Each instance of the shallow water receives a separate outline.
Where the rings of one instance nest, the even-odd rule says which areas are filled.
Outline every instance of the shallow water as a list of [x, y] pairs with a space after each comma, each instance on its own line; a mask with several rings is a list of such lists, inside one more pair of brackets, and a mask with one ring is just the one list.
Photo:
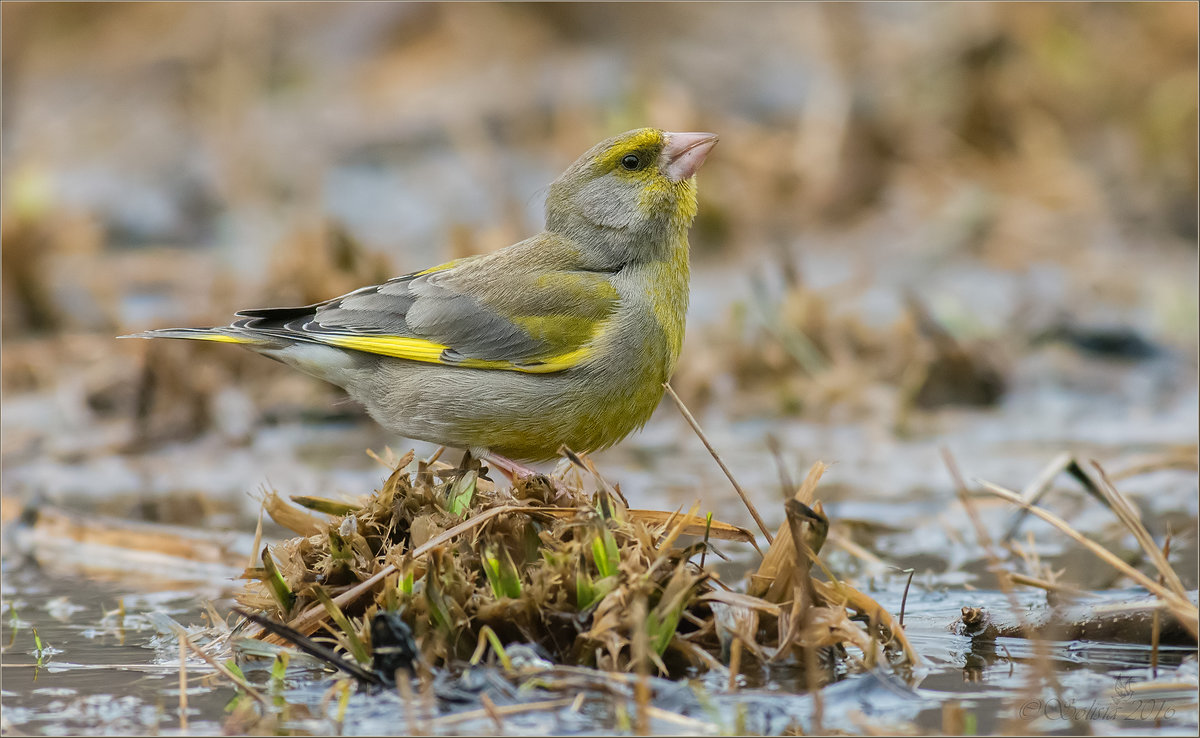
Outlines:
[[[774, 666], [761, 685], [728, 691], [724, 674], [713, 673], [679, 682], [654, 679], [652, 705], [668, 712], [651, 718], [654, 734], [748, 732], [773, 735], [789, 729], [861, 731], [868, 726], [883, 729], [915, 725], [922, 731], [940, 730], [947, 704], [959, 706], [980, 734], [1006, 728], [1074, 733], [1070, 717], [1084, 716], [1099, 733], [1136, 735], [1151, 728], [1184, 734], [1197, 728], [1195, 648], [1162, 647], [1155, 678], [1151, 673], [1149, 647], [1077, 641], [1046, 643], [1059, 688], [1041, 687], [1032, 643], [1011, 637], [986, 642], [951, 634], [947, 628], [963, 605], [983, 607], [999, 618], [1010, 610], [1007, 598], [998, 592], [915, 586], [909, 595], [905, 615], [906, 632], [925, 663], [906, 681], [886, 668], [851, 674], [822, 690], [819, 709], [805, 691], [795, 666]], [[147, 612], [163, 613], [199, 633], [206, 599], [194, 591], [141, 591], [132, 584], [52, 575], [30, 563], [9, 563], [3, 571], [4, 605], [4, 729], [51, 735], [77, 733], [178, 733], [178, 652], [174, 636], [158, 632]], [[630, 689], [575, 679], [567, 692], [534, 686], [530, 676], [523, 688], [486, 667], [438, 676], [434, 700], [405, 701], [394, 691], [352, 694], [339, 725], [336, 700], [329, 700], [330, 678], [299, 658], [281, 683], [268, 678], [270, 660], [242, 662], [249, 679], [274, 700], [278, 732], [341, 732], [349, 735], [492, 732], [494, 723], [481, 709], [480, 694], [500, 707], [583, 696], [581, 704], [556, 706], [503, 718], [505, 731], [523, 734], [611, 733], [636, 712]], [[225, 709], [237, 691], [194, 656], [188, 663], [188, 732], [195, 734], [220, 734], [227, 719]], [[898, 613], [904, 578], [891, 577], [871, 594], [886, 608]], [[1021, 612], [1034, 612], [1046, 605], [1040, 593], [1019, 596]], [[1105, 599], [1129, 599], [1145, 593], [1129, 590], [1108, 592]], [[564, 669], [536, 674], [544, 685], [564, 676]], [[38, 661], [31, 627], [36, 627], [46, 650]]]

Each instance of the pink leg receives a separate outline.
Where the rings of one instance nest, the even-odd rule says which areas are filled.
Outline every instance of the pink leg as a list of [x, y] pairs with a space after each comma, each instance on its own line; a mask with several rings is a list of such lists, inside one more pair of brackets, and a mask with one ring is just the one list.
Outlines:
[[503, 473], [514, 483], [518, 478], [535, 476], [541, 473], [536, 470], [498, 454], [489, 451], [485, 458], [487, 462]]

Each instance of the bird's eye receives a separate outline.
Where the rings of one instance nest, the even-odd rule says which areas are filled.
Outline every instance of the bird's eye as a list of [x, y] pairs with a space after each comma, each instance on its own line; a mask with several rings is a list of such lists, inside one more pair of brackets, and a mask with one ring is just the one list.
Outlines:
[[632, 154], [628, 154], [621, 159], [621, 165], [627, 170], [635, 170], [639, 168], [641, 164], [640, 158], [636, 155]]

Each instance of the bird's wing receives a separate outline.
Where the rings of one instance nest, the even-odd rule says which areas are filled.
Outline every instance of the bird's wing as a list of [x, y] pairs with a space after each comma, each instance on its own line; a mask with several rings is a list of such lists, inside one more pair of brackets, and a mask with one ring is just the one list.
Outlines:
[[[391, 357], [463, 367], [543, 373], [565, 370], [588, 358], [590, 346], [616, 308], [618, 297], [606, 272], [561, 268], [562, 254], [511, 253], [502, 257], [500, 253], [460, 260], [361, 289], [318, 305], [301, 308], [279, 308], [241, 311], [235, 327], [257, 335], [312, 342]], [[548, 268], [549, 262], [558, 262], [558, 268]]]

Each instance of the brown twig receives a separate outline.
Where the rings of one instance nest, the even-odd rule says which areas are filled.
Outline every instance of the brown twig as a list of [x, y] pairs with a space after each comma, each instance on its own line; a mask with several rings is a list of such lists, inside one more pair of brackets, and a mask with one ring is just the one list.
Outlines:
[[681, 399], [672, 388], [669, 383], [664, 383], [664, 387], [679, 409], [684, 418], [692, 428], [724, 473], [745, 505], [769, 544], [773, 542], [773, 537], [753, 504], [746, 493], [736, 480], [706, 436], [695, 419]]
[[1118, 491], [1103, 469], [1096, 461], [1090, 462], [1099, 475], [1101, 483], [1100, 490], [1118, 518], [1130, 531], [1154, 564], [1164, 582], [1178, 597], [1186, 599], [1187, 593], [1178, 575], [1172, 568], [1162, 550], [1156, 545], [1127, 497]]
[[406, 672], [398, 672], [396, 676], [396, 688], [402, 704], [405, 706], [404, 713], [405, 725], [407, 734], [411, 736], [420, 736], [425, 734], [416, 721], [416, 712], [413, 708], [415, 701], [411, 683], [412, 676]]
[[637, 678], [634, 686], [635, 708], [635, 734], [645, 736], [650, 735], [650, 715], [648, 709], [651, 697], [651, 689], [649, 681], [649, 669], [650, 665], [648, 635], [646, 628], [640, 625], [645, 622], [648, 608], [645, 596], [637, 596], [633, 606], [633, 620], [636, 624], [631, 645], [632, 657], [636, 662]]
[[915, 571], [914, 567], [907, 570], [908, 576], [902, 599], [901, 607], [898, 619], [898, 623], [901, 628], [903, 628], [904, 622], [904, 617], [906, 609], [906, 604], [909, 591]]
[[738, 687], [737, 679], [739, 674], [743, 645], [741, 638], [738, 634], [734, 633], [730, 653], [730, 657], [728, 687], [728, 691], [736, 691]]
[[[499, 706], [493, 705], [493, 713], [497, 716], [504, 717], [523, 713], [557, 709], [570, 706], [575, 700], [571, 698], [558, 699], [520, 704]], [[479, 709], [456, 713], [436, 718], [431, 721], [431, 727], [442, 728], [474, 720], [494, 717], [486, 709]]]
[[[1022, 491], [1021, 496], [1024, 501], [1030, 504], [1037, 504], [1049, 489], [1054, 480], [1062, 471], [1070, 466], [1074, 461], [1073, 457], [1067, 452], [1063, 452], [1054, 457]], [[1011, 540], [1016, 534], [1026, 515], [1026, 511], [1022, 509], [1016, 512], [1002, 538], [1003, 541]]]
[[180, 661], [179, 672], [179, 702], [180, 730], [182, 734], [188, 733], [188, 709], [187, 686], [187, 667], [186, 663], [187, 653], [187, 648], [184, 640], [181, 636], [179, 640], [179, 657]]
[[503, 722], [495, 704], [486, 693], [480, 693], [480, 701], [484, 710], [491, 719], [496, 731], [496, 735], [504, 735], [504, 727]]
[[1052, 593], [1062, 593], [1074, 597], [1096, 597], [1097, 595], [1091, 592], [1060, 583], [1052, 582], [1019, 573], [1009, 573], [1008, 577], [1015, 584], [1037, 588]]
[[[1161, 616], [1158, 608], [1155, 608], [1152, 617], [1151, 652], [1151, 662], [1152, 678], [1157, 679], [1157, 675], [1159, 651], [1159, 645], [1161, 625]], [[1171, 537], [1169, 531], [1163, 543], [1162, 553], [1164, 558], [1169, 556]], [[1158, 578], [1158, 582], [1160, 585], [1164, 583], [1164, 577], [1160, 571]]]
[[213, 658], [202, 649], [191, 641], [182, 627], [176, 627], [176, 634], [179, 640], [216, 670], [235, 684], [244, 692], [263, 706], [269, 705], [267, 699], [250, 685], [245, 679], [235, 674], [227, 667]]

